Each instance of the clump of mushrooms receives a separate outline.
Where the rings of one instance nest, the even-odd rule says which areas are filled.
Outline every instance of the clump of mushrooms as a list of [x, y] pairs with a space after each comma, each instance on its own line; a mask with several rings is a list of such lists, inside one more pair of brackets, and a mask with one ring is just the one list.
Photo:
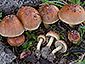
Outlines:
[[22, 44], [25, 40], [25, 39], [24, 35], [21, 35], [24, 31], [23, 25], [22, 24], [19, 20], [15, 15], [9, 15], [5, 17], [4, 17], [1, 22], [0, 25], [0, 34], [5, 37], [8, 37], [7, 40], [10, 45], [14, 46], [18, 46]]
[[17, 13], [18, 16], [21, 20], [24, 26], [24, 28], [30, 32], [33, 30], [37, 29], [40, 25], [41, 23], [41, 18], [37, 10], [32, 7], [28, 6], [27, 6], [20, 8]]
[[58, 12], [59, 10], [55, 5], [49, 4], [45, 4], [43, 5], [39, 8], [39, 12], [42, 18], [42, 20], [46, 29], [47, 28], [50, 27], [46, 24], [52, 24], [58, 21], [59, 20], [58, 16]]
[[[47, 33], [46, 36], [51, 38], [49, 40], [49, 41], [47, 45], [45, 46], [47, 47], [42, 48], [41, 53], [42, 53], [42, 57], [45, 59], [46, 59], [48, 54], [51, 52], [50, 48], [54, 40], [54, 39], [59, 40], [60, 38], [60, 36], [55, 32], [51, 31]], [[52, 37], [50, 37], [50, 36], [51, 36]]]
[[38, 36], [37, 40], [39, 41], [37, 45], [37, 49], [36, 49], [35, 53], [37, 57], [37, 59], [40, 59], [41, 54], [40, 49], [41, 44], [45, 42], [46, 40], [46, 36], [41, 34], [41, 35]]
[[64, 41], [60, 40], [59, 40], [55, 42], [55, 45], [56, 49], [55, 49], [49, 54], [47, 59], [53, 63], [53, 61], [56, 57], [54, 54], [57, 52], [65, 53], [67, 50], [67, 45]]
[[85, 19], [85, 12], [83, 8], [79, 5], [75, 4], [67, 4], [61, 8], [58, 15], [59, 15], [59, 18], [64, 22], [70, 25], [70, 27], [74, 27], [72, 26], [82, 23]]
[[68, 39], [74, 43], [75, 44], [77, 44], [80, 39], [80, 35], [78, 31], [74, 30], [72, 30], [68, 35]]

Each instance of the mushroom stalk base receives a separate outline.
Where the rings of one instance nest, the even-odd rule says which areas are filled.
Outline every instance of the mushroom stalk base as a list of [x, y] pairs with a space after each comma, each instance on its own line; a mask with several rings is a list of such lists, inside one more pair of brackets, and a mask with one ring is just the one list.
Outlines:
[[70, 24], [68, 25], [72, 28], [75, 26]]
[[42, 44], [43, 40], [41, 37], [37, 45], [37, 50], [40, 50], [41, 42]]
[[61, 45], [59, 46], [55, 49], [52, 51], [53, 56], [57, 51], [61, 50], [63, 46]]
[[45, 28], [48, 29], [49, 28], [48, 24], [43, 23]]
[[50, 47], [54, 39], [54, 37], [51, 37], [47, 45], [45, 46]]

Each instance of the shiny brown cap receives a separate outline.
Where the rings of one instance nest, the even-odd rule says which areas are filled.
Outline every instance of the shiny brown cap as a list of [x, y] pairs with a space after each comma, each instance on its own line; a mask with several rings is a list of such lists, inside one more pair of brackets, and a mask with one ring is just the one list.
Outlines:
[[80, 35], [78, 31], [74, 30], [72, 30], [68, 35], [68, 39], [74, 43], [75, 45], [80, 39]]
[[57, 47], [61, 45], [63, 46], [61, 50], [59, 50], [59, 52], [64, 53], [67, 51], [67, 45], [63, 40], [59, 40], [55, 42], [55, 47]]
[[22, 24], [19, 20], [15, 15], [9, 15], [5, 17], [4, 17], [0, 24], [0, 34], [5, 37], [15, 37], [21, 35], [24, 31], [23, 25]]
[[21, 35], [17, 37], [8, 37], [7, 39], [8, 43], [12, 46], [20, 46], [22, 44], [24, 44], [22, 43], [26, 40], [25, 39], [24, 35]]
[[46, 36], [42, 34], [38, 36], [37, 40], [39, 41], [41, 37], [42, 38], [44, 43], [46, 40]]
[[58, 13], [59, 9], [54, 5], [49, 4], [45, 4], [43, 5], [39, 8], [39, 12], [42, 18], [43, 23], [48, 24], [52, 24], [58, 21], [59, 20], [58, 15]]
[[83, 8], [79, 5], [75, 4], [65, 4], [67, 5], [63, 6], [59, 12], [59, 18], [64, 22], [68, 24], [75, 25], [80, 23], [84, 21], [85, 19], [85, 12]]
[[53, 31], [49, 31], [46, 35], [47, 36], [51, 36], [55, 38], [57, 40], [61, 39], [60, 38], [60, 37], [57, 33]]
[[25, 6], [25, 7], [20, 8], [17, 13], [18, 16], [21, 20], [24, 25], [24, 28], [28, 30], [34, 30], [38, 28], [41, 23], [41, 18], [37, 10], [32, 7]]

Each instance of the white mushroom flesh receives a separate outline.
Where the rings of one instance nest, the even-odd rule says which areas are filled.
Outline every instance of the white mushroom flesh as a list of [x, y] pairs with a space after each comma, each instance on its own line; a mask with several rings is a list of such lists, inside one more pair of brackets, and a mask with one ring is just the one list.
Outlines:
[[61, 45], [57, 47], [55, 47], [57, 48], [53, 50], [52, 52], [53, 56], [57, 51], [61, 50], [63, 46]]
[[50, 48], [50, 46], [51, 46], [54, 39], [54, 37], [51, 37], [47, 45], [46, 46]]
[[43, 41], [43, 39], [41, 37], [37, 45], [37, 50], [40, 50], [40, 47]]

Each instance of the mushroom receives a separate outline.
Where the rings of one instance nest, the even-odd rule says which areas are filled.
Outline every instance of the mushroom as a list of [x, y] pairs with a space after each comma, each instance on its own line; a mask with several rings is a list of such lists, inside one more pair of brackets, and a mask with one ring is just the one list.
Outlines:
[[58, 21], [59, 20], [58, 16], [58, 12], [59, 10], [55, 5], [49, 4], [45, 4], [43, 5], [39, 8], [39, 12], [42, 18], [42, 20], [46, 29], [49, 27], [47, 24], [52, 24]]
[[41, 55], [40, 48], [41, 44], [45, 42], [46, 40], [46, 36], [45, 36], [41, 34], [41, 35], [38, 36], [37, 40], [39, 41], [37, 45], [37, 49], [36, 49], [35, 53], [37, 57], [37, 59], [39, 59]]
[[24, 44], [22, 43], [26, 40], [25, 39], [24, 35], [21, 35], [17, 37], [8, 37], [7, 39], [8, 43], [12, 46], [20, 46], [22, 44]]
[[28, 6], [27, 6], [20, 8], [17, 13], [18, 17], [20, 18], [23, 24], [25, 29], [29, 31], [35, 30], [36, 29], [40, 26], [41, 22], [41, 18], [37, 10], [32, 7]]
[[74, 43], [75, 44], [77, 44], [80, 39], [80, 35], [78, 31], [74, 30], [72, 30], [68, 35], [68, 39]]
[[85, 20], [85, 12], [83, 8], [79, 5], [75, 4], [67, 4], [61, 8], [58, 15], [59, 15], [59, 18], [64, 22], [70, 25], [70, 27], [74, 27], [72, 26], [79, 24]]
[[45, 59], [46, 59], [48, 54], [49, 54], [51, 50], [50, 51], [50, 46], [51, 46], [54, 40], [54, 38], [57, 40], [61, 39], [60, 38], [60, 36], [56, 33], [52, 31], [49, 32], [45, 35], [49, 37], [50, 35], [51, 37], [49, 40], [48, 45], [47, 43], [46, 47], [42, 48], [41, 53], [42, 53], [42, 57]]
[[30, 54], [31, 56], [31, 51], [29, 50], [27, 51], [23, 51], [20, 55], [20, 59], [23, 59], [29, 56]]
[[19, 20], [15, 15], [9, 15], [5, 17], [4, 17], [1, 22], [0, 25], [0, 34], [5, 37], [15, 37], [21, 35], [24, 31], [23, 25], [22, 24]]
[[49, 54], [47, 59], [53, 63], [53, 61], [56, 57], [54, 54], [59, 51], [59, 52], [64, 53], [67, 51], [67, 45], [64, 41], [60, 40], [59, 40], [55, 42], [55, 45], [56, 49], [55, 49]]

